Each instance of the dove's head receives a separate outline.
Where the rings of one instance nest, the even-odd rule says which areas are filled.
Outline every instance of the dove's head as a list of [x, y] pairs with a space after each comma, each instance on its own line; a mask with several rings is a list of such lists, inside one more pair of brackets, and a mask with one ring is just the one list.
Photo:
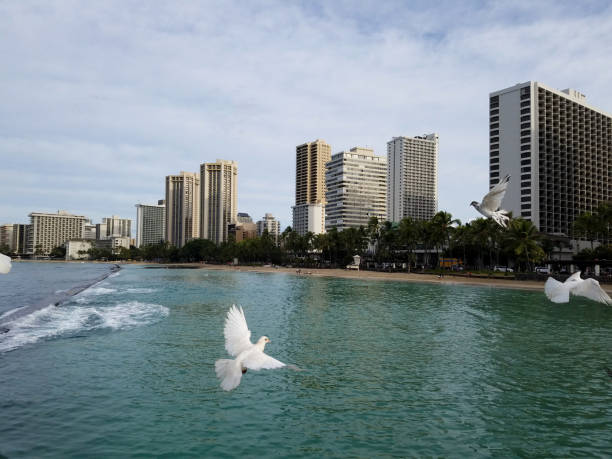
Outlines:
[[267, 336], [264, 336], [260, 337], [257, 343], [259, 345], [263, 348], [265, 345], [266, 344], [270, 342], [270, 340]]

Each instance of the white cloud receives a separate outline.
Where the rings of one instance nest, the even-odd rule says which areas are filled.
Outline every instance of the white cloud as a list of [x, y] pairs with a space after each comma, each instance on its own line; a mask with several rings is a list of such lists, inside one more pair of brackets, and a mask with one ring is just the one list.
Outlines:
[[592, 1], [577, 12], [572, 4], [555, 2], [471, 4], [444, 2], [434, 7], [418, 2], [410, 10], [404, 2], [367, 3], [356, 9], [353, 2], [290, 3], [104, 2], [6, 2], [0, 6], [0, 53], [4, 58], [0, 82], [0, 157], [2, 161], [0, 223], [25, 221], [30, 211], [64, 208], [98, 219], [113, 214], [134, 218], [134, 204], [163, 198], [165, 176], [182, 170], [198, 171], [201, 162], [224, 158], [239, 161], [239, 210], [258, 218], [268, 211], [290, 224], [290, 207], [294, 203], [295, 145], [318, 138], [328, 140], [334, 152], [367, 144], [383, 155], [392, 136], [440, 133], [440, 206], [465, 221], [474, 215], [468, 204], [487, 189], [488, 156], [487, 93], [531, 79], [559, 88], [574, 87], [585, 93], [592, 104], [611, 112], [612, 96], [608, 90], [608, 64], [612, 51], [607, 35], [612, 28], [612, 12], [609, 6]]

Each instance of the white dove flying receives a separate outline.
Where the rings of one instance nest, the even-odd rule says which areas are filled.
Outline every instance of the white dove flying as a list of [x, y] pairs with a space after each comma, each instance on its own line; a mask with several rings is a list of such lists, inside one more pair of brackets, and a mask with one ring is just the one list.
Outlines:
[[545, 284], [545, 293], [548, 299], [556, 303], [569, 303], [570, 293], [577, 296], [582, 296], [601, 303], [612, 305], [612, 299], [601, 287], [598, 281], [590, 278], [586, 279], [580, 279], [581, 272], [579, 271], [570, 276], [566, 281], [562, 283], [549, 276]]
[[509, 217], [507, 216], [508, 211], [500, 209], [501, 203], [505, 194], [510, 179], [510, 175], [507, 175], [485, 195], [481, 203], [474, 201], [472, 201], [470, 205], [487, 218], [491, 218], [502, 227], [506, 228]]
[[264, 353], [265, 344], [270, 342], [269, 337], [263, 336], [254, 344], [250, 340], [251, 332], [248, 328], [243, 310], [233, 305], [227, 314], [224, 330], [225, 342], [225, 350], [236, 359], [220, 359], [215, 362], [215, 369], [217, 377], [221, 380], [221, 386], [224, 390], [229, 391], [237, 387], [240, 383], [242, 375], [249, 369], [257, 371], [263, 369], [274, 369], [286, 366], [285, 364], [271, 357]]
[[12, 266], [11, 262], [11, 258], [5, 255], [0, 253], [0, 273], [2, 274], [6, 274], [10, 271]]

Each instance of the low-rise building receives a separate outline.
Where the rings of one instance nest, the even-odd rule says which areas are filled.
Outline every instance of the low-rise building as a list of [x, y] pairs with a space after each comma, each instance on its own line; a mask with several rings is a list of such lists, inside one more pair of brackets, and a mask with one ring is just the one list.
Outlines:
[[276, 244], [278, 244], [280, 233], [280, 222], [270, 213], [266, 213], [262, 220], [257, 221], [257, 235], [261, 236], [266, 230], [271, 237], [272, 237]]

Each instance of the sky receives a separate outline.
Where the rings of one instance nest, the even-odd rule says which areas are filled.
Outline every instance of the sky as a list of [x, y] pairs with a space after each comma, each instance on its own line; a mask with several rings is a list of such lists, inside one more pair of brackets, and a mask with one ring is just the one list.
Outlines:
[[393, 136], [414, 136], [436, 132], [439, 136], [439, 207], [465, 222], [478, 216], [468, 203], [481, 199], [488, 189], [488, 93], [530, 80], [558, 89], [573, 88], [585, 94], [590, 105], [612, 113], [612, 39], [612, 6], [609, 2], [525, 1], [303, 1], [136, 1], [0, 0], [0, 223], [28, 223], [29, 212], [55, 212], [60, 209], [91, 218], [95, 224], [112, 215], [135, 219], [137, 203], [154, 204], [165, 195], [165, 176], [183, 171], [197, 172], [201, 163], [227, 158], [238, 162], [238, 209], [258, 220], [267, 212], [280, 219], [282, 228], [291, 224], [291, 208], [295, 199], [295, 147], [310, 140], [325, 139], [336, 153], [357, 146], [374, 148], [375, 154], [386, 155], [386, 144]]

